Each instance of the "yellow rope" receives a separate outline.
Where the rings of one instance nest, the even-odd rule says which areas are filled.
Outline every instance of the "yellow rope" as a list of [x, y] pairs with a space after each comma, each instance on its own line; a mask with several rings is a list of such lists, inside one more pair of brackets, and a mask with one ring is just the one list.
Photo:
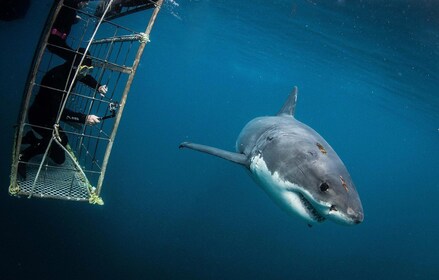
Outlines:
[[148, 34], [142, 32], [139, 34], [140, 36], [139, 42], [142, 43], [146, 43], [150, 42], [150, 39]]
[[72, 160], [76, 162], [76, 166], [80, 169], [80, 173], [78, 174], [83, 175], [79, 178], [82, 182], [82, 183], [86, 185], [87, 190], [89, 194], [89, 203], [91, 204], [104, 205], [104, 203], [101, 197], [99, 197], [96, 193], [96, 188], [92, 186], [80, 167], [79, 162], [76, 157], [74, 153], [74, 152], [69, 144], [67, 144], [65, 148]]
[[101, 197], [100, 197], [94, 193], [91, 193], [89, 199], [89, 203], [92, 204], [104, 205], [104, 203]]
[[12, 185], [12, 183], [9, 187], [9, 193], [12, 195], [17, 195], [19, 193], [20, 189], [18, 185], [19, 184]]

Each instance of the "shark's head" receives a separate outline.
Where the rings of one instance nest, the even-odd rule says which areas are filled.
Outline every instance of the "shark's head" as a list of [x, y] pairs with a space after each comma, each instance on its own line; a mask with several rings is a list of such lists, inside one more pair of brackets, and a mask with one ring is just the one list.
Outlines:
[[303, 164], [300, 168], [307, 176], [297, 176], [293, 179], [287, 179], [285, 191], [295, 195], [299, 198], [299, 203], [293, 203], [289, 205], [294, 208], [306, 209], [304, 216], [312, 223], [321, 222], [325, 220], [331, 220], [340, 224], [349, 225], [353, 225], [361, 223], [364, 218], [362, 204], [360, 200], [355, 186], [349, 174], [343, 164], [334, 164], [334, 161], [329, 161], [323, 157], [313, 162]]
[[289, 212], [297, 214], [306, 220], [310, 224], [322, 222], [328, 219], [341, 224], [350, 225], [362, 223], [364, 216], [362, 206], [357, 190], [344, 164], [328, 143], [314, 130], [294, 118], [295, 109], [297, 100], [297, 86], [292, 92], [276, 116], [259, 118], [252, 121], [244, 128], [237, 142], [237, 151], [250, 156], [249, 167], [255, 177], [266, 191], [277, 203], [282, 208]]
[[323, 138], [307, 126], [297, 122], [295, 129], [288, 132], [283, 128], [278, 132], [272, 131], [269, 137], [260, 140], [255, 155], [252, 159], [250, 169], [267, 193], [286, 211], [297, 214], [303, 218], [310, 224], [319, 223], [329, 219], [340, 224], [352, 225], [361, 223], [363, 219], [363, 211], [361, 202], [355, 186], [345, 166], [336, 153]]
[[364, 217], [362, 205], [356, 188], [347, 169], [339, 157], [327, 142], [322, 138], [315, 141], [310, 141], [306, 143], [300, 143], [299, 146], [302, 151], [301, 155], [302, 161], [297, 167], [302, 175], [304, 171], [307, 176], [297, 176], [293, 179], [298, 187], [297, 190], [303, 197], [303, 204], [309, 203], [312, 208], [323, 217], [341, 224], [345, 224], [349, 225], [362, 223]]

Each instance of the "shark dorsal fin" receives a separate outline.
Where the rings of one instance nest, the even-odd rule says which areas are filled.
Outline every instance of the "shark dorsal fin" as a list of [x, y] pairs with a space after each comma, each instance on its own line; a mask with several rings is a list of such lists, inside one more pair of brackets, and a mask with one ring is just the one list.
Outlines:
[[297, 94], [298, 90], [297, 86], [294, 86], [293, 90], [286, 101], [281, 109], [277, 114], [277, 116], [285, 115], [289, 115], [294, 116], [296, 103], [297, 101]]

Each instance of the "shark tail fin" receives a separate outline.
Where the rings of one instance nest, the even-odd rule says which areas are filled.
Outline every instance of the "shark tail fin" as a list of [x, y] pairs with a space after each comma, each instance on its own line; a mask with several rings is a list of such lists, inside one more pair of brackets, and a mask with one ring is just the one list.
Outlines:
[[187, 148], [201, 152], [213, 155], [245, 166], [248, 166], [248, 162], [247, 157], [243, 154], [231, 152], [219, 149], [214, 147], [198, 144], [186, 142], [184, 142], [179, 145], [179, 148]]
[[286, 101], [281, 109], [277, 114], [277, 116], [285, 115], [289, 115], [294, 116], [296, 103], [297, 101], [297, 96], [298, 90], [297, 86], [294, 86], [293, 90]]

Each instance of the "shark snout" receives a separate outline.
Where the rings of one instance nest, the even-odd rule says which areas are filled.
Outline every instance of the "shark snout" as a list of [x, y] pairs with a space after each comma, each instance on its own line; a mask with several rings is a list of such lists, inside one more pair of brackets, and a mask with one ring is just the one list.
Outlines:
[[362, 223], [364, 216], [362, 208], [356, 209], [349, 207], [345, 208], [344, 210], [340, 209], [334, 205], [332, 205], [329, 209], [329, 211], [326, 217], [340, 224], [347, 225], [354, 225]]
[[361, 210], [354, 211], [353, 209], [349, 207], [347, 210], [347, 213], [350, 218], [353, 222], [355, 224], [359, 224], [363, 221], [364, 217], [363, 211]]

